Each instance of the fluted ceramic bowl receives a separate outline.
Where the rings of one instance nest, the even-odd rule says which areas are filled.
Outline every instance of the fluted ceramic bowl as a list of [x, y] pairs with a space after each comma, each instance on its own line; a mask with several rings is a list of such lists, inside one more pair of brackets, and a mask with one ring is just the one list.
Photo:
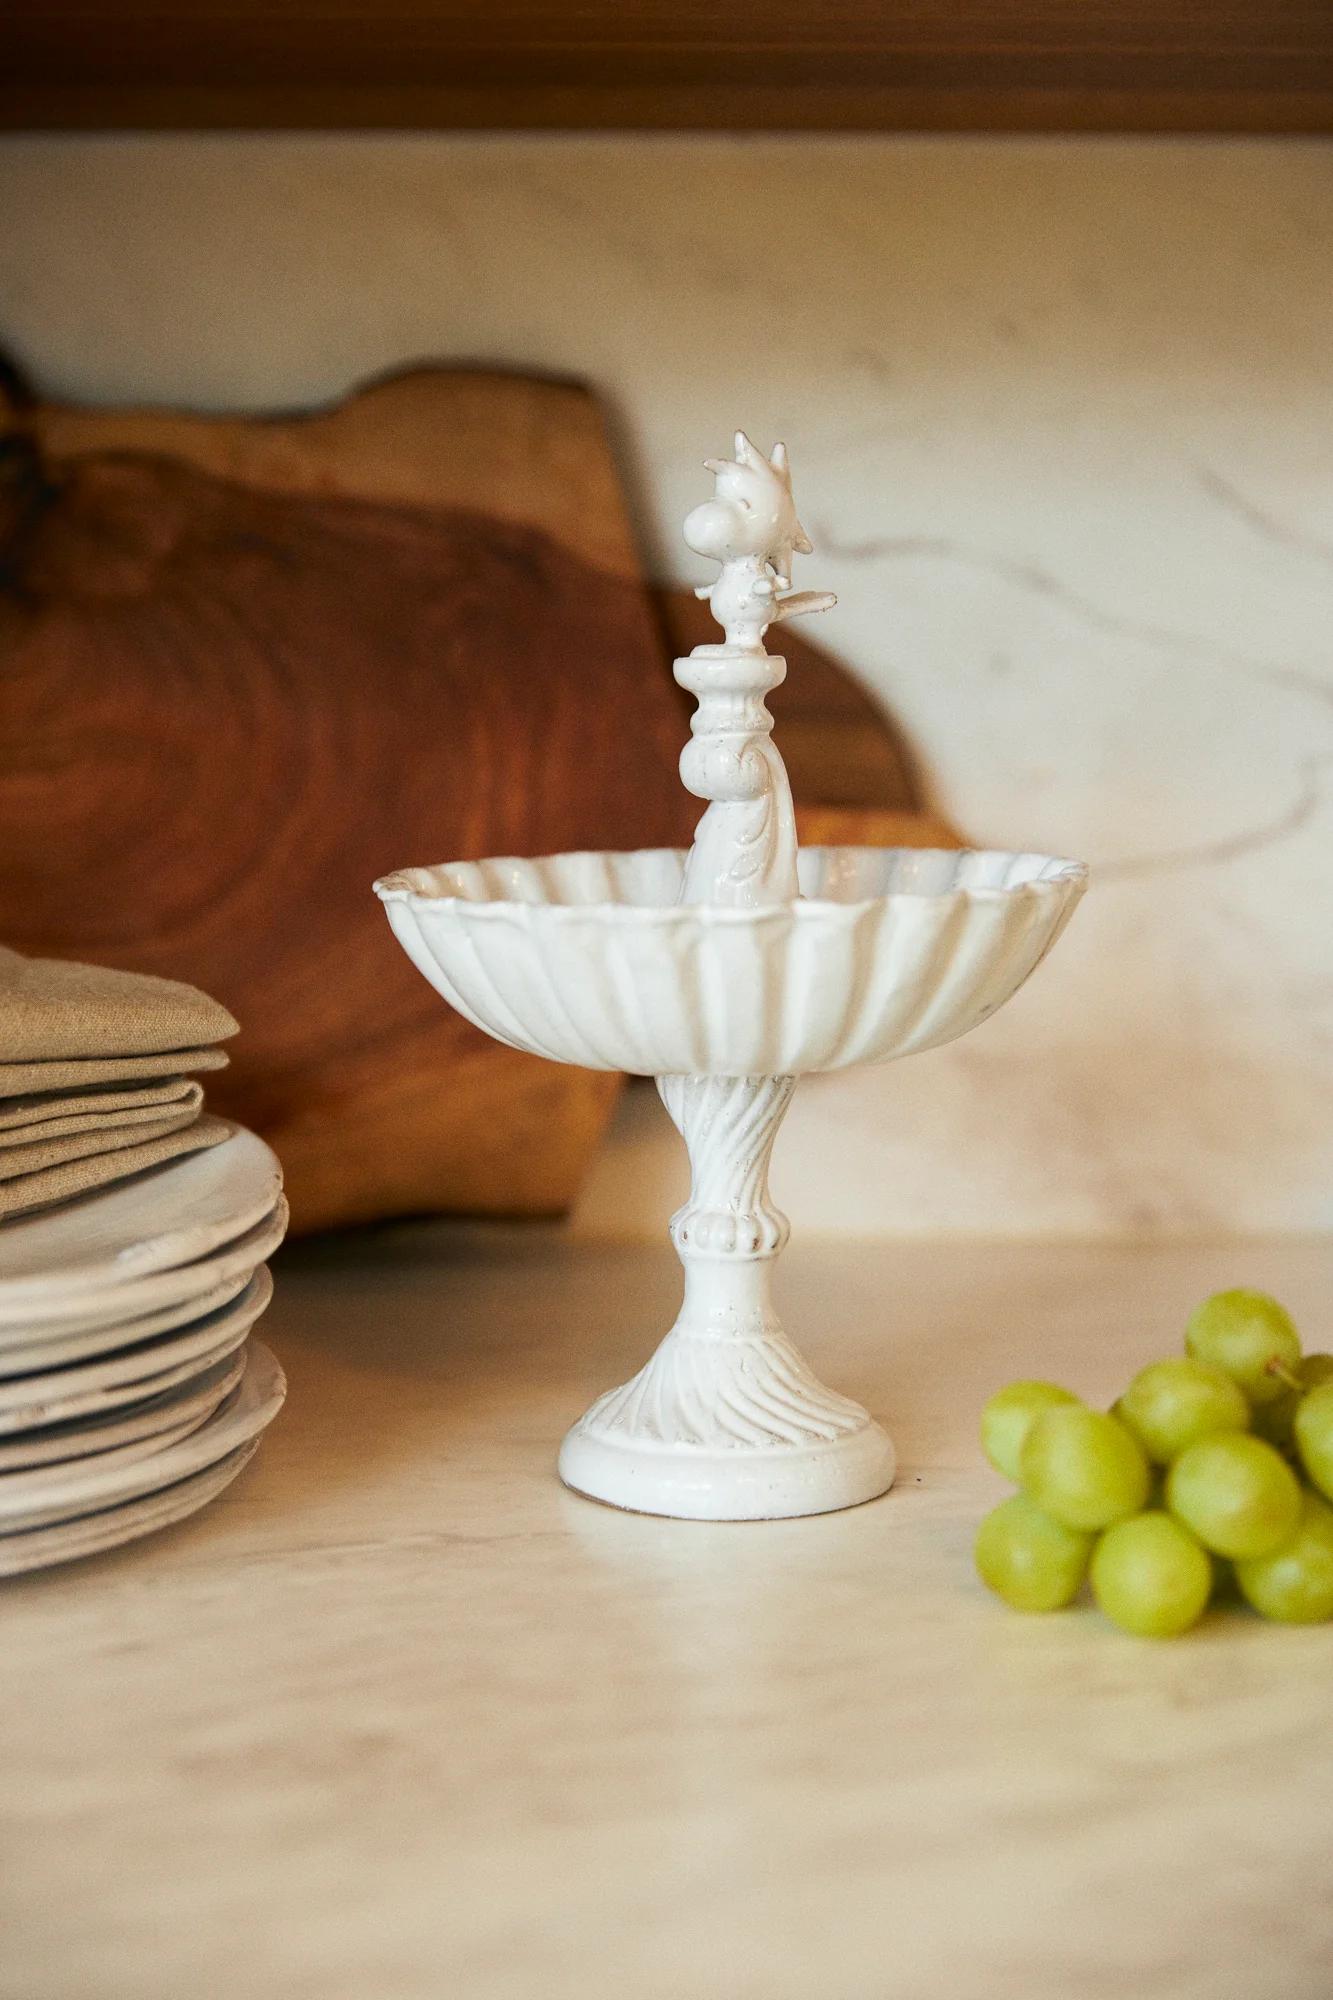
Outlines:
[[578, 1066], [643, 1074], [784, 1075], [886, 1061], [942, 1044], [969, 1031], [1011, 997], [1053, 945], [1086, 885], [1084, 865], [1033, 853], [812, 847], [799, 852], [800, 900], [760, 910], [677, 903], [686, 851], [573, 852], [532, 859], [506, 857], [401, 870], [375, 884], [403, 949], [444, 999], [489, 1035], [522, 1050]]

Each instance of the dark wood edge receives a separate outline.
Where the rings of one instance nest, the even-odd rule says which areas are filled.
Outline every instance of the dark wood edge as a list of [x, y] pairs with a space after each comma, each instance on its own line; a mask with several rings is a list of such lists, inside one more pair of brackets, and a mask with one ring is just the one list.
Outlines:
[[284, 84], [37, 85], [30, 87], [0, 81], [0, 128], [9, 132], [68, 130], [490, 130], [858, 132], [1153, 132], [1315, 134], [1333, 131], [1333, 88], [1009, 88], [710, 86], [463, 87], [428, 84]]

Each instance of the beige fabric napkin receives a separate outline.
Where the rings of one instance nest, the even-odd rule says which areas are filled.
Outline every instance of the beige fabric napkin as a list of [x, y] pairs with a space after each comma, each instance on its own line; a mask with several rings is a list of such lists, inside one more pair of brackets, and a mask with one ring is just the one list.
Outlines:
[[197, 1149], [220, 1144], [236, 1129], [224, 1120], [206, 1114], [175, 1131], [129, 1146], [119, 1146], [113, 1151], [76, 1159], [0, 1182], [0, 1218], [15, 1217], [57, 1201], [65, 1201]]
[[[226, 1008], [194, 988], [176, 981], [68, 961], [26, 957], [0, 946], [0, 1060], [4, 1063], [123, 1058], [159, 1054], [218, 1042], [237, 1032], [238, 1024]], [[188, 1066], [175, 1061], [171, 1069], [177, 1073]]]
[[0, 1147], [17, 1146], [76, 1133], [112, 1130], [129, 1125], [152, 1123], [181, 1111], [194, 1116], [202, 1106], [202, 1086], [182, 1076], [134, 1088], [101, 1087], [78, 1092], [50, 1092], [0, 1099]]
[[5, 1182], [93, 1156], [125, 1151], [160, 1138], [194, 1123], [198, 1116], [196, 1107], [188, 1107], [174, 1112], [169, 1109], [147, 1123], [72, 1133], [0, 1146], [0, 1182]]
[[230, 1058], [219, 1048], [194, 1047], [168, 1050], [150, 1055], [100, 1058], [15, 1062], [0, 1061], [0, 1094], [6, 1096], [69, 1090], [81, 1090], [104, 1083], [148, 1081], [215, 1070], [226, 1066]]
[[188, 1073], [223, 1066], [228, 1058], [212, 1044], [238, 1031], [229, 1010], [185, 983], [69, 961], [29, 958], [0, 946], [0, 1218], [17, 1216], [91, 1192], [192, 1151], [220, 1143], [234, 1129], [223, 1120], [200, 1114], [203, 1092]]

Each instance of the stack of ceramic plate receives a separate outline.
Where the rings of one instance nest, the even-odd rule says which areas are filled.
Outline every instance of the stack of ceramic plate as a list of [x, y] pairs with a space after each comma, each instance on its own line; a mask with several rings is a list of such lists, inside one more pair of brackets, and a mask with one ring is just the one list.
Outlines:
[[244, 1466], [285, 1395], [285, 1378], [270, 1352], [247, 1336], [272, 1295], [265, 1260], [281, 1241], [288, 1220], [277, 1159], [258, 1137], [237, 1128], [223, 1143], [43, 1212], [0, 1224], [0, 1575], [14, 1574], [109, 1548], [184, 1518], [219, 1493]]

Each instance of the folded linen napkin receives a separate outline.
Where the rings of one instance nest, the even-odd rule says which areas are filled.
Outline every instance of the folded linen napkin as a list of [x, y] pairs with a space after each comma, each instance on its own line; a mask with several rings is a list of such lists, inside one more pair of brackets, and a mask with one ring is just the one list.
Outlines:
[[187, 1152], [219, 1143], [232, 1129], [220, 1120], [200, 1115], [203, 1092], [187, 1073], [222, 1066], [227, 1056], [211, 1044], [236, 1032], [237, 1024], [227, 1009], [192, 987], [172, 980], [72, 962], [33, 958], [0, 946], [0, 1219], [90, 1192]]
[[6, 1096], [84, 1089], [111, 1082], [147, 1082], [221, 1069], [230, 1061], [225, 1050], [193, 1046], [137, 1056], [17, 1062], [0, 1061], [0, 1093]]
[[108, 1153], [122, 1152], [128, 1147], [147, 1143], [194, 1124], [198, 1117], [197, 1105], [178, 1109], [168, 1108], [150, 1122], [29, 1139], [21, 1132], [16, 1136], [20, 1142], [0, 1145], [0, 1183], [30, 1175], [77, 1160]]
[[146, 1141], [117, 1147], [114, 1151], [88, 1156], [0, 1182], [0, 1219], [20, 1216], [34, 1209], [81, 1195], [194, 1150], [222, 1143], [236, 1128], [226, 1121], [206, 1113], [181, 1128]]
[[0, 946], [0, 1061], [6, 1063], [157, 1055], [220, 1041], [237, 1032], [238, 1024], [224, 1006], [180, 981], [66, 961], [27, 957]]
[[55, 1091], [0, 1099], [0, 1146], [22, 1145], [73, 1133], [112, 1130], [125, 1125], [150, 1123], [184, 1110], [195, 1116], [202, 1104], [202, 1086], [186, 1078], [176, 1077], [138, 1087], [100, 1086], [79, 1092]]

